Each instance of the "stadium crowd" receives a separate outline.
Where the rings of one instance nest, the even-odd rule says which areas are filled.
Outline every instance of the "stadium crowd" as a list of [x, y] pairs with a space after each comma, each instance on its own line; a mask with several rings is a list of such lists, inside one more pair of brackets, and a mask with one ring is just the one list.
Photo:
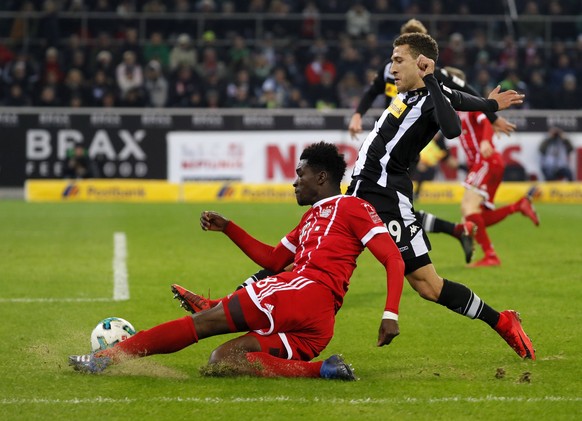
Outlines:
[[[434, 0], [253, 0], [246, 2], [227, 0], [68, 0], [18, 1], [2, 0], [0, 11], [20, 12], [3, 21], [0, 46], [0, 106], [132, 107], [283, 108], [353, 109], [380, 66], [391, 51], [391, 42], [403, 22], [410, 17], [423, 14], [473, 16], [475, 20], [435, 20], [430, 30], [441, 46], [439, 65], [456, 67], [464, 71], [470, 84], [485, 96], [499, 83], [503, 89], [514, 89], [526, 94], [525, 109], [582, 109], [582, 20], [575, 21], [566, 17], [582, 15], [582, 2], [566, 0], [515, 0], [519, 19], [511, 24], [500, 20], [492, 34], [491, 28], [479, 23], [479, 15], [509, 15], [505, 2]], [[372, 15], [402, 16], [402, 22], [374, 26]], [[255, 39], [257, 20], [248, 16], [277, 16], [263, 21], [264, 37]], [[201, 38], [192, 13], [206, 15]], [[91, 16], [86, 22], [71, 15]], [[151, 18], [144, 29], [143, 13]], [[554, 18], [547, 24], [541, 20], [542, 16]], [[378, 98], [378, 106], [383, 106], [383, 98]], [[115, 19], [100, 18], [114, 14]]]

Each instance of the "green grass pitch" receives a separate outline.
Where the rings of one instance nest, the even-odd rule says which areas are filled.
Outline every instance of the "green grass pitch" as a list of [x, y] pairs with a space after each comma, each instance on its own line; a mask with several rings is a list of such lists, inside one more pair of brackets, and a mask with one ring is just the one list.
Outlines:
[[[481, 298], [498, 310], [512, 308], [521, 312], [523, 323], [537, 350], [538, 361], [521, 361], [495, 332], [482, 322], [461, 317], [438, 305], [421, 300], [406, 284], [401, 305], [400, 335], [389, 347], [377, 348], [375, 342], [386, 293], [383, 270], [367, 250], [361, 257], [343, 308], [338, 312], [335, 337], [320, 358], [339, 352], [354, 366], [361, 380], [349, 383], [310, 379], [207, 378], [198, 374], [213, 348], [232, 336], [210, 338], [175, 354], [154, 356], [116, 366], [100, 375], [80, 375], [67, 366], [67, 355], [89, 352], [89, 334], [98, 321], [111, 315], [126, 318], [139, 330], [185, 315], [170, 293], [169, 284], [176, 282], [214, 297], [225, 295], [257, 268], [223, 234], [202, 232], [198, 224], [200, 210], [211, 209], [221, 212], [267, 243], [275, 244], [293, 226], [306, 209], [290, 204], [29, 204], [18, 201], [0, 201], [0, 420], [58, 419], [63, 420], [108, 419], [112, 420], [261, 419], [518, 420], [578, 420], [582, 409], [582, 301], [582, 206], [538, 204], [542, 225], [537, 228], [521, 215], [514, 215], [488, 230], [503, 263], [499, 268], [467, 269], [458, 242], [441, 234], [431, 234], [433, 260], [440, 275], [469, 285]], [[113, 233], [124, 232], [127, 237], [130, 300], [113, 302]], [[458, 205], [418, 206], [452, 220], [460, 218]]]

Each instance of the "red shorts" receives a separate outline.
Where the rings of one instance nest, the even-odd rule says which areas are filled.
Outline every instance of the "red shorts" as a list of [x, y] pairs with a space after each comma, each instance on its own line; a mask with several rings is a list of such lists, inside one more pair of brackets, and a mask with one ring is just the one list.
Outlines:
[[485, 201], [484, 205], [490, 208], [494, 208], [493, 202], [497, 190], [503, 178], [505, 166], [502, 156], [498, 153], [494, 153], [492, 156], [472, 165], [463, 184], [466, 188], [474, 190], [483, 197]]
[[[227, 317], [235, 331], [253, 330], [247, 334], [256, 337], [261, 345], [262, 351], [281, 358], [309, 361], [318, 356], [332, 339], [335, 319], [335, 302], [332, 292], [323, 285], [291, 272], [285, 272], [278, 275], [260, 280], [222, 300]], [[238, 300], [246, 326], [237, 326], [232, 320], [232, 310], [237, 308], [229, 305], [233, 300]]]

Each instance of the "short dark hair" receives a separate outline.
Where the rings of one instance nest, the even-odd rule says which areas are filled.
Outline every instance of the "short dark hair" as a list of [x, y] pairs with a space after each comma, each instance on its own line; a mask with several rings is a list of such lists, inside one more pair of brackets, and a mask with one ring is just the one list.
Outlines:
[[421, 54], [435, 61], [435, 63], [438, 59], [439, 50], [436, 42], [430, 35], [421, 33], [407, 33], [401, 35], [394, 40], [393, 47], [408, 45], [413, 58], [417, 58]]
[[300, 157], [301, 160], [305, 160], [307, 165], [318, 171], [326, 171], [334, 183], [340, 184], [344, 176], [347, 166], [343, 154], [340, 154], [336, 145], [322, 141], [321, 142], [315, 143], [305, 148]]

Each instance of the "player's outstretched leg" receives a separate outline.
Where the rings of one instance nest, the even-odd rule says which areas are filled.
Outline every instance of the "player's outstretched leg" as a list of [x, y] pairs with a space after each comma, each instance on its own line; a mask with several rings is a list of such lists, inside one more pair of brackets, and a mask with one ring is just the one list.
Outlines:
[[519, 313], [513, 310], [506, 310], [500, 313], [499, 321], [495, 327], [495, 329], [499, 334], [521, 358], [536, 360], [535, 350], [530, 339], [524, 331], [521, 325], [521, 319]]

